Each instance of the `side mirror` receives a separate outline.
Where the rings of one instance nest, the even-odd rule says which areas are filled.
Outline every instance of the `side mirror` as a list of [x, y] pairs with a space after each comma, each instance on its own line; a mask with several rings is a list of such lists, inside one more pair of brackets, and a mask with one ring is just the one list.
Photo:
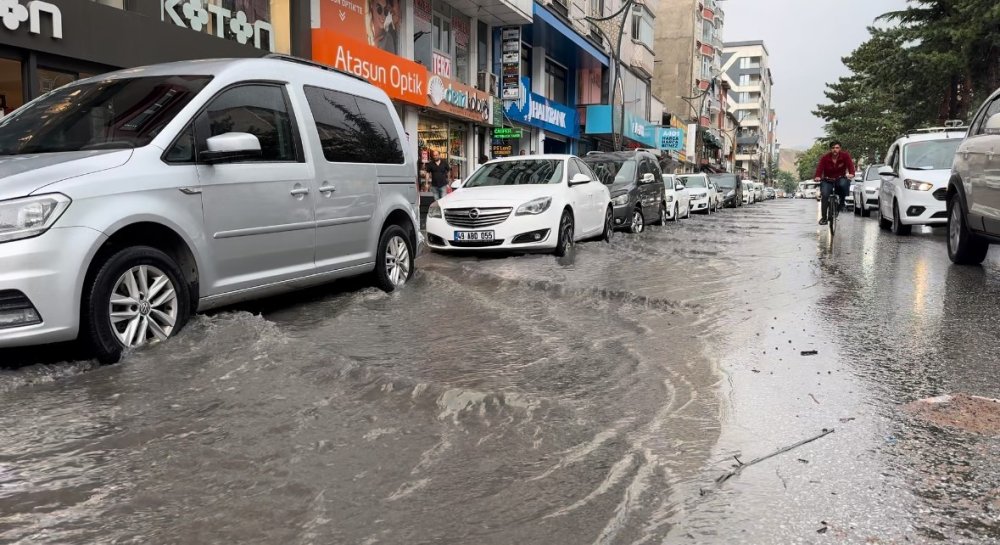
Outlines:
[[198, 153], [198, 161], [207, 164], [231, 163], [259, 159], [262, 155], [260, 143], [257, 137], [249, 133], [229, 132], [206, 139], [207, 150]]
[[685, 187], [682, 183], [679, 183], [675, 185], [675, 190], [678, 191], [682, 191], [686, 189], [686, 185]]
[[1000, 135], [1000, 112], [991, 116], [986, 122], [984, 129], [984, 134], [993, 135]]
[[893, 170], [891, 166], [884, 166], [879, 169], [878, 173], [881, 177], [886, 178], [894, 178], [899, 175]]
[[463, 184], [462, 180], [454, 180], [450, 185], [450, 186], [452, 190], [457, 190], [461, 188]]
[[655, 182], [655, 178], [654, 174], [650, 173], [645, 173], [647, 174], [643, 174], [641, 179], [641, 183], [645, 184], [649, 184]]
[[585, 174], [581, 173], [576, 173], [569, 181], [569, 185], [572, 186], [580, 185], [589, 183], [592, 181], [590, 177]]

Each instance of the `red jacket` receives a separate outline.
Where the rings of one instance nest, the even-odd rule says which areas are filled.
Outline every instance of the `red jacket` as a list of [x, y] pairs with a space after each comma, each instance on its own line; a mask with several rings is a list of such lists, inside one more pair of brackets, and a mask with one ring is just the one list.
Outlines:
[[853, 178], [856, 170], [854, 163], [849, 153], [845, 151], [841, 151], [835, 159], [833, 153], [829, 152], [821, 157], [816, 170], [815, 177], [817, 178], [837, 180], [844, 177]]

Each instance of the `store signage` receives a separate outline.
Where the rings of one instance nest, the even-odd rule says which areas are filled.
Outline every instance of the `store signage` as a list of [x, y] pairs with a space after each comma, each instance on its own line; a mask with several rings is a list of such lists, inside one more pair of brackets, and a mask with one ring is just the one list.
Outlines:
[[575, 138], [579, 135], [578, 116], [576, 109], [556, 102], [534, 93], [526, 92], [530, 85], [528, 78], [522, 78], [522, 88], [519, 92], [521, 99], [507, 103], [505, 110], [508, 117], [513, 120], [530, 125], [537, 126], [557, 134]]
[[[639, 147], [656, 147], [657, 143], [656, 134], [656, 128], [645, 120], [626, 112], [624, 125], [622, 127], [623, 136], [637, 143]], [[613, 108], [609, 105], [592, 105], [587, 107], [585, 134], [611, 134], [613, 126], [619, 124], [617, 119], [613, 119]]]
[[4, 27], [11, 31], [17, 31], [23, 23], [28, 23], [29, 33], [38, 35], [42, 34], [42, 14], [49, 14], [51, 21], [51, 36], [55, 39], [63, 39], [62, 13], [59, 8], [53, 4], [39, 0], [29, 0], [26, 5], [22, 5], [19, 0], [0, 0], [0, 17]]
[[521, 77], [521, 27], [503, 27], [501, 31], [501, 99], [506, 100], [522, 100]]
[[522, 138], [522, 133], [521, 129], [510, 127], [494, 127], [492, 130], [492, 137], [495, 139], [518, 139]]
[[493, 102], [490, 95], [460, 83], [434, 74], [428, 81], [428, 97], [432, 105], [443, 111], [457, 115], [481, 123], [490, 124], [493, 114], [492, 110]]
[[687, 128], [686, 148], [685, 153], [691, 163], [696, 157], [696, 144], [697, 124], [689, 124]]
[[255, 48], [275, 51], [275, 39], [273, 27], [269, 22], [262, 20], [251, 21], [245, 11], [228, 9], [220, 5], [204, 0], [161, 0], [161, 19], [165, 22], [170, 21], [179, 26], [200, 32], [213, 28], [216, 36], [222, 38], [229, 36], [240, 44], [248, 44], [252, 37]]
[[513, 148], [511, 144], [505, 143], [494, 143], [491, 147], [492, 156], [495, 158], [498, 157], [507, 157], [513, 154]]
[[435, 51], [432, 56], [433, 73], [445, 77], [450, 77], [452, 73], [452, 62], [450, 58], [442, 54]]
[[659, 148], [662, 150], [673, 151], [679, 151], [684, 149], [685, 145], [685, 137], [683, 129], [673, 128], [660, 128], [659, 143]]

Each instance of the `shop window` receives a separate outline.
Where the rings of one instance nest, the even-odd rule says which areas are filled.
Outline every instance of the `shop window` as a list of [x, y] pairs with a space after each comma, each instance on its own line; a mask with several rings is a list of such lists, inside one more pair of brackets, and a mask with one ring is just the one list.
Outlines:
[[[532, 48], [529, 44], [522, 43], [521, 50], [521, 77], [531, 78], [533, 77], [532, 66]], [[530, 92], [530, 89], [526, 90]]]
[[382, 103], [343, 92], [306, 86], [305, 93], [314, 117], [324, 156], [327, 161], [338, 163], [363, 163], [402, 164], [404, 160], [400, 139], [387, 106]]
[[450, 122], [444, 119], [429, 117], [421, 117], [418, 123], [418, 143], [422, 159], [425, 154], [429, 157], [433, 151], [437, 151], [443, 160], [447, 160], [451, 168], [451, 179], [462, 179], [469, 174], [466, 146], [469, 137], [466, 123]]
[[5, 116], [23, 104], [23, 91], [22, 68], [21, 62], [15, 60], [5, 59], [0, 59], [0, 112], [1, 116]]
[[469, 68], [470, 68], [470, 37], [471, 22], [469, 18], [457, 12], [453, 12], [452, 25], [455, 50], [454, 51], [455, 64], [453, 73], [455, 78], [464, 83], [470, 84]]
[[563, 67], [554, 63], [547, 58], [545, 62], [546, 84], [546, 94], [547, 98], [563, 104], [567, 103], [567, 70]]
[[43, 94], [54, 90], [78, 79], [78, 73], [73, 73], [42, 68], [38, 68], [38, 73], [39, 91]]
[[292, 162], [300, 160], [297, 148], [297, 136], [283, 89], [272, 85], [242, 85], [224, 91], [213, 100], [206, 111], [199, 120], [198, 136], [200, 149], [206, 149], [205, 138], [231, 132], [240, 132], [252, 134], [257, 137], [260, 142], [262, 154], [261, 160], [267, 162]]

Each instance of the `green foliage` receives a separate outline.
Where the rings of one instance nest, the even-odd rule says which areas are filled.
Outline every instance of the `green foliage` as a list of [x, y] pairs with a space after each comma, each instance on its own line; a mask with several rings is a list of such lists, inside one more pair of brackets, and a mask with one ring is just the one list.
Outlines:
[[784, 189], [787, 193], [794, 193], [797, 189], [799, 181], [794, 174], [783, 170], [781, 171], [777, 171], [776, 182], [777, 187]]
[[813, 179], [819, 160], [829, 149], [826, 141], [818, 141], [799, 157], [796, 163], [797, 173], [800, 181], [809, 180]]

